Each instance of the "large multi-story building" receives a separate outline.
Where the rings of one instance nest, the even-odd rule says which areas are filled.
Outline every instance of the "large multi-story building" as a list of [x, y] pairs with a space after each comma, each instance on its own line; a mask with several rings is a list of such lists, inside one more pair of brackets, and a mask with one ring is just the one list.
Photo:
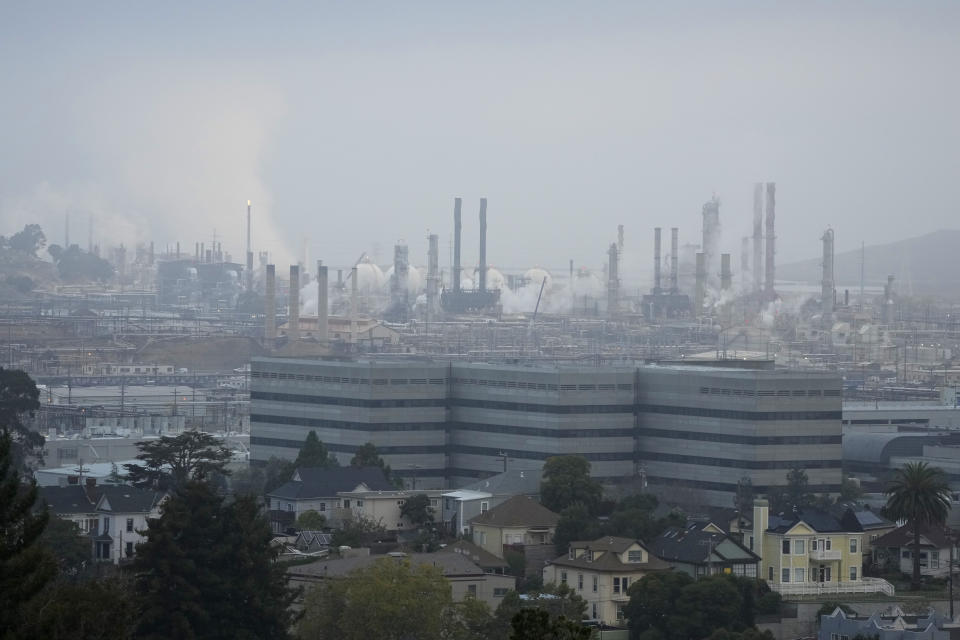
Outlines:
[[727, 363], [723, 366], [677, 364], [649, 366], [528, 366], [406, 361], [330, 361], [256, 357], [251, 366], [251, 460], [264, 461], [273, 456], [294, 458], [310, 429], [345, 463], [365, 442], [373, 442], [395, 471], [421, 487], [455, 488], [502, 471], [506, 460], [513, 469], [539, 470], [549, 456], [575, 454], [588, 458], [595, 476], [612, 482], [634, 477], [654, 489], [685, 488], [694, 492], [698, 501], [728, 506], [739, 483], [748, 480], [756, 493], [784, 483], [788, 470], [805, 467], [813, 491], [838, 491], [841, 479], [841, 379], [831, 374], [776, 370], [764, 363]]

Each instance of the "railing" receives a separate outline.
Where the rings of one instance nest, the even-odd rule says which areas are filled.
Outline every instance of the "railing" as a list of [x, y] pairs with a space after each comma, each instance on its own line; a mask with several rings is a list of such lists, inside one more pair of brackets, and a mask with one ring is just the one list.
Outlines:
[[810, 550], [810, 559], [830, 561], [841, 560], [842, 558], [842, 550], [828, 550], [819, 549], [815, 550]]
[[770, 583], [771, 588], [784, 596], [814, 596], [834, 594], [877, 593], [882, 593], [889, 596], [893, 596], [895, 591], [893, 585], [885, 580], [878, 578], [865, 577], [861, 580], [853, 581], [811, 582], [797, 583]]

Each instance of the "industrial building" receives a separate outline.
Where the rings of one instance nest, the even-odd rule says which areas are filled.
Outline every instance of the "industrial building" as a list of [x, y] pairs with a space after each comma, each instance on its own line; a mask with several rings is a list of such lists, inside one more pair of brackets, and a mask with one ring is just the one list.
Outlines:
[[593, 475], [607, 482], [641, 481], [655, 491], [683, 491], [690, 501], [728, 506], [739, 483], [747, 479], [758, 493], [783, 484], [789, 469], [806, 468], [814, 492], [838, 491], [841, 479], [841, 380], [833, 373], [775, 370], [769, 362], [719, 361], [720, 366], [675, 364], [643, 365], [627, 362], [620, 365], [529, 366], [430, 361], [332, 361], [255, 358], [251, 370], [251, 459], [263, 463], [272, 456], [294, 458], [310, 429], [345, 463], [365, 442], [373, 442], [398, 475], [413, 479], [422, 487], [456, 488], [510, 468], [539, 470], [548, 456], [580, 454], [591, 462]]

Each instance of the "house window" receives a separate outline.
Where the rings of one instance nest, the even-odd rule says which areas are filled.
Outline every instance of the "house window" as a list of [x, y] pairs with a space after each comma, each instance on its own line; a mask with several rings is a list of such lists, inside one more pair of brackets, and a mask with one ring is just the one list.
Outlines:
[[129, 558], [133, 557], [134, 553], [134, 544], [131, 542], [127, 542], [126, 545], [126, 557]]
[[134, 519], [132, 518], [127, 518], [126, 521], [126, 531], [129, 532], [133, 532], [134, 530]]
[[857, 553], [858, 539], [856, 538], [851, 538], [850, 537], [849, 542], [850, 553]]
[[293, 504], [288, 502], [287, 504], [286, 502], [286, 510], [291, 512], [294, 511], [294, 507]]
[[343, 508], [345, 509], [349, 509], [350, 507], [350, 500], [348, 499], [344, 499], [343, 502]]
[[110, 519], [108, 518], [103, 518], [103, 531], [104, 535], [109, 534], [110, 524]]
[[786, 539], [782, 540], [782, 554], [785, 555], [789, 555], [790, 553], [790, 541], [789, 539]]
[[588, 562], [592, 562], [594, 558], [593, 551], [589, 549], [585, 551], [585, 561]]
[[509, 590], [507, 588], [499, 587], [495, 587], [493, 590], [493, 597], [504, 597]]
[[594, 593], [598, 592], [598, 576], [594, 575], [592, 578], [592, 590]]
[[323, 502], [319, 504], [319, 511], [321, 512], [325, 512], [326, 510], [326, 504], [327, 503]]
[[489, 502], [487, 501], [481, 501], [480, 506], [480, 513], [483, 513], [489, 510]]
[[805, 540], [801, 539], [797, 539], [793, 541], [794, 550], [793, 550], [795, 555], [804, 555], [806, 551], [805, 550]]
[[783, 568], [781, 571], [781, 583], [790, 583], [790, 568]]
[[629, 585], [629, 578], [625, 576], [621, 578], [621, 584], [623, 592], [626, 593], [628, 589]]
[[930, 569], [939, 569], [939, 551], [934, 550], [930, 552]]
[[811, 551], [817, 551], [818, 549], [818, 543], [817, 539], [813, 539], [812, 541], [811, 539]]
[[582, 591], [583, 587], [583, 574], [579, 572], [578, 577], [578, 584], [577, 588]]
[[562, 585], [567, 583], [567, 572], [562, 570], [561, 575], [561, 581]]
[[910, 551], [906, 549], [902, 550], [902, 556], [901, 554], [902, 559], [910, 559]]
[[363, 506], [363, 500], [357, 499], [355, 502], [355, 506], [359, 508], [362, 508]]
[[774, 569], [772, 566], [768, 567], [768, 581], [772, 582], [774, 579]]
[[826, 538], [824, 542], [824, 549], [829, 552], [832, 548], [832, 539], [830, 538]]
[[467, 588], [467, 596], [471, 598], [476, 598], [477, 594], [477, 584], [469, 584]]
[[751, 536], [749, 536], [749, 547], [751, 550], [755, 550], [754, 547], [754, 538], [751, 534]]
[[857, 579], [857, 575], [858, 571], [856, 566], [851, 566], [849, 569], [849, 577], [850, 581], [856, 581]]
[[480, 532], [480, 542], [481, 546], [486, 544], [486, 532]]
[[574, 559], [574, 550], [571, 546], [568, 551], [568, 559]]
[[595, 601], [592, 605], [592, 619], [596, 620], [598, 617], [597, 603]]
[[95, 555], [96, 559], [106, 560], [110, 559], [110, 543], [104, 542], [96, 542]]
[[621, 621], [625, 619], [624, 611], [623, 609], [623, 605], [619, 604], [618, 604], [616, 608], [616, 619]]
[[801, 583], [805, 582], [805, 568], [794, 568], [794, 582]]
[[633, 550], [628, 552], [628, 562], [633, 563], [639, 563], [643, 562], [643, 554], [642, 550]]
[[614, 577], [613, 580], [613, 593], [618, 595], [621, 591], [620, 586], [620, 578], [618, 577]]

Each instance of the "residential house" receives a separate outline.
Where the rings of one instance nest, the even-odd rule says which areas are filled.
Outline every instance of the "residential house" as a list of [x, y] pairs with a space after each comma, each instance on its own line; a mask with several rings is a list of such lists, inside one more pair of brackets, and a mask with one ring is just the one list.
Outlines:
[[329, 549], [332, 542], [333, 534], [320, 531], [306, 530], [302, 530], [298, 532], [293, 544], [293, 547], [299, 551], [306, 553], [312, 553]]
[[518, 469], [504, 472], [476, 482], [455, 491], [451, 491], [443, 494], [443, 511], [442, 518], [451, 532], [464, 535], [470, 531], [470, 521], [475, 517], [515, 496], [526, 496], [539, 500], [540, 486], [540, 472]]
[[526, 547], [552, 545], [555, 531], [560, 516], [531, 498], [524, 496], [515, 496], [471, 519], [472, 542], [499, 558], [504, 558], [504, 547], [511, 546], [526, 551]]
[[823, 510], [812, 508], [800, 509], [780, 515], [770, 515], [767, 500], [755, 500], [752, 530], [743, 532], [750, 548], [760, 558], [761, 574], [771, 588], [785, 595], [817, 595], [835, 593], [865, 593], [880, 592], [893, 595], [893, 585], [879, 578], [865, 578], [862, 574], [862, 549], [865, 535], [859, 522], [848, 510], [840, 520]]
[[337, 493], [340, 501], [339, 509], [335, 513], [340, 520], [359, 517], [380, 525], [389, 532], [411, 532], [417, 529], [417, 525], [401, 515], [406, 500], [415, 495], [426, 494], [429, 498], [434, 520], [438, 520], [442, 490], [431, 490], [415, 491], [391, 489], [379, 491], [360, 489]]
[[455, 553], [459, 553], [465, 556], [482, 569], [486, 573], [491, 573], [499, 575], [504, 575], [508, 574], [510, 568], [507, 562], [501, 558], [495, 556], [484, 549], [466, 540], [458, 540], [458, 541], [445, 547], [444, 550]]
[[368, 567], [377, 562], [408, 562], [413, 566], [424, 564], [440, 568], [445, 579], [450, 583], [453, 602], [461, 602], [469, 598], [475, 598], [484, 602], [494, 610], [510, 590], [514, 589], [514, 578], [510, 576], [488, 573], [484, 571], [463, 554], [442, 551], [435, 553], [392, 553], [385, 556], [365, 556], [320, 560], [313, 563], [291, 567], [287, 571], [288, 579], [294, 585], [309, 585], [344, 576], [356, 570]]
[[[948, 574], [950, 558], [960, 558], [960, 552], [957, 545], [956, 533], [948, 529], [926, 525], [921, 527], [919, 558], [921, 574], [929, 576], [944, 576]], [[913, 546], [914, 538], [912, 526], [908, 523], [891, 531], [873, 541], [874, 564], [880, 567], [897, 570], [912, 575], [913, 569]]]
[[99, 496], [99, 487], [92, 485], [85, 486], [77, 485], [57, 486], [38, 486], [39, 502], [44, 503], [50, 512], [63, 519], [73, 522], [77, 527], [79, 534], [86, 535], [96, 530], [99, 515], [96, 511], [96, 502]]
[[[280, 533], [292, 527], [298, 516], [307, 511], [313, 510], [325, 516], [331, 526], [338, 526], [340, 514], [336, 510], [344, 506], [343, 500], [338, 494], [342, 492], [361, 491], [392, 491], [395, 487], [388, 481], [380, 467], [360, 467], [348, 466], [328, 468], [299, 468], [295, 470], [291, 480], [267, 494], [271, 525], [275, 533]], [[351, 506], [348, 498], [346, 506], [347, 510]]]
[[817, 640], [851, 640], [855, 638], [870, 638], [878, 640], [948, 640], [958, 629], [957, 625], [950, 622], [949, 618], [931, 609], [927, 614], [919, 616], [908, 616], [896, 606], [890, 612], [884, 613], [876, 612], [867, 618], [846, 613], [838, 607], [832, 614], [821, 615]]
[[142, 489], [125, 485], [100, 485], [96, 509], [99, 519], [97, 530], [91, 532], [94, 544], [94, 559], [101, 561], [109, 561], [116, 564], [123, 560], [130, 560], [135, 556], [137, 545], [146, 540], [147, 521], [161, 517], [160, 509], [168, 494], [148, 489]]
[[895, 529], [896, 524], [885, 518], [876, 511], [856, 504], [852, 503], [848, 505], [837, 505], [830, 511], [835, 517], [842, 518], [848, 509], [854, 518], [856, 518], [864, 534], [862, 549], [863, 561], [863, 566], [867, 566], [873, 563], [873, 545], [874, 541]]
[[760, 558], [714, 524], [702, 521], [691, 521], [684, 527], [671, 527], [649, 543], [650, 551], [673, 568], [684, 572], [696, 578], [707, 575], [728, 574], [751, 577], [757, 577]]
[[556, 558], [545, 566], [542, 573], [544, 583], [566, 584], [587, 601], [587, 616], [604, 624], [616, 625], [624, 623], [623, 607], [629, 602], [628, 589], [633, 582], [652, 572], [670, 571], [670, 565], [652, 554], [642, 541], [630, 538], [604, 537], [596, 540], [572, 542], [567, 555]]

